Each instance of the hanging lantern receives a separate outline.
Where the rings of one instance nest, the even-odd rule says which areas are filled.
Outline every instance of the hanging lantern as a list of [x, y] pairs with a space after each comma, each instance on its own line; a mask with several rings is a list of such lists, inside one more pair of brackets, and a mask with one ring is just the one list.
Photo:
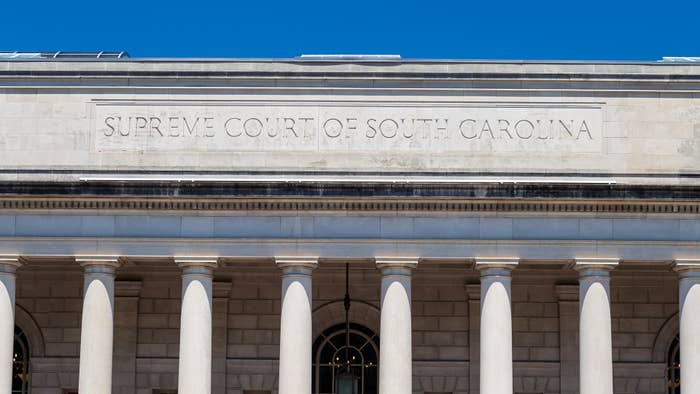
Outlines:
[[352, 373], [347, 371], [341, 373], [335, 377], [335, 394], [358, 394], [359, 378]]
[[358, 394], [359, 378], [352, 373], [349, 355], [350, 343], [350, 330], [349, 313], [351, 302], [349, 291], [349, 263], [346, 263], [346, 288], [344, 300], [345, 314], [346, 321], [345, 322], [346, 330], [345, 335], [346, 339], [345, 348], [345, 353], [346, 367], [345, 371], [335, 376], [335, 394]]

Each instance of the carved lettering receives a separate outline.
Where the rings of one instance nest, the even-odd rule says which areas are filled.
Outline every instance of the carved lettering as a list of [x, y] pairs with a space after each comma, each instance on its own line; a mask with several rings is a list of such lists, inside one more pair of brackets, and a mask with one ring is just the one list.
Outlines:
[[104, 122], [107, 127], [108, 128], [104, 130], [104, 135], [106, 136], [110, 136], [114, 135], [115, 130], [116, 130], [114, 125], [112, 123], [115, 119], [114, 117], [110, 116], [109, 116], [105, 118]]
[[397, 134], [399, 127], [398, 123], [392, 119], [385, 119], [379, 124], [379, 128], [381, 135], [387, 138], [394, 138]]
[[[227, 135], [231, 137], [237, 137], [243, 135], [241, 119], [239, 118], [234, 117], [226, 120], [224, 124], [224, 129]], [[234, 122], [238, 122], [238, 128], [233, 128], [235, 127]]]
[[377, 119], [372, 118], [367, 120], [367, 124], [368, 128], [366, 132], [366, 137], [369, 138], [374, 138], [377, 134]]
[[[388, 151], [399, 150], [422, 151], [461, 151], [500, 150], [499, 146], [510, 146], [502, 151], [562, 149], [566, 151], [596, 151], [600, 149], [603, 134], [600, 108], [583, 106], [579, 109], [568, 107], [549, 107], [503, 106], [495, 105], [487, 107], [458, 106], [416, 107], [376, 107], [330, 106], [326, 107], [300, 106], [273, 107], [269, 106], [172, 106], [98, 106], [95, 123], [97, 131], [96, 145], [101, 149], [150, 149], [258, 151], [276, 150], [321, 151]], [[204, 139], [211, 141], [206, 143], [194, 143]]]
[[335, 118], [330, 118], [323, 123], [323, 128], [326, 135], [331, 138], [336, 138], [340, 136], [342, 132], [342, 124], [340, 120]]
[[531, 121], [526, 119], [522, 119], [515, 123], [514, 128], [516, 134], [519, 138], [524, 139], [530, 139], [534, 132], [534, 126]]
[[509, 139], [514, 139], [509, 130], [510, 124], [511, 123], [507, 120], [503, 119], [499, 119], [498, 121], [499, 127], [499, 131], [500, 131], [506, 135], [507, 135]]
[[577, 140], [580, 139], [581, 135], [585, 133], [587, 135], [591, 141], [593, 138], [591, 134], [587, 124], [585, 120], [583, 120], [579, 129], [579, 132], [576, 138]]
[[472, 119], [465, 119], [460, 122], [459, 129], [462, 136], [467, 139], [473, 139], [477, 137], [475, 129], [476, 120]]

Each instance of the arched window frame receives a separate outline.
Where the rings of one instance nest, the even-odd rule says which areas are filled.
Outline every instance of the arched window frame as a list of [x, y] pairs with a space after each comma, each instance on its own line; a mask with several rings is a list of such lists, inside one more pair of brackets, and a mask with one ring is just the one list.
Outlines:
[[25, 333], [19, 326], [15, 326], [15, 330], [13, 352], [13, 365], [12, 394], [30, 394], [30, 378], [31, 374], [30, 367], [31, 366], [30, 359], [31, 354], [29, 341]]
[[[323, 331], [316, 339], [313, 346], [313, 372], [314, 377], [313, 386], [313, 390], [314, 394], [327, 394], [320, 392], [320, 377], [321, 367], [326, 365], [321, 363], [321, 355], [326, 346], [332, 345], [331, 340], [339, 335], [345, 335], [345, 324], [337, 324]], [[378, 371], [379, 365], [379, 338], [377, 334], [365, 326], [355, 323], [350, 323], [350, 333], [361, 336], [366, 342], [359, 348], [351, 346], [350, 348], [356, 350], [361, 357], [360, 363], [353, 364], [353, 366], [360, 366], [365, 364], [364, 355], [361, 350], [369, 345], [375, 353], [377, 359], [376, 364], [372, 366], [377, 369], [376, 376], [378, 380], [379, 373]], [[364, 392], [365, 382], [365, 371], [362, 367], [362, 372], [360, 388], [360, 394], [369, 394]], [[334, 349], [333, 360], [344, 348], [344, 346]], [[333, 387], [335, 387], [335, 371], [333, 371]], [[378, 389], [378, 381], [376, 383]]]
[[667, 357], [667, 366], [666, 370], [668, 394], [681, 394], [681, 388], [680, 351], [679, 338], [677, 335], [672, 341], [669, 347]]

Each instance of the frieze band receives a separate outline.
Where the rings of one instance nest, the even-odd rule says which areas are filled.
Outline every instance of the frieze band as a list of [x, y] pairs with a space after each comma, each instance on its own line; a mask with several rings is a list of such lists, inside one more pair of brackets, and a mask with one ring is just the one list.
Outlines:
[[160, 103], [113, 104], [101, 102], [95, 106], [95, 146], [98, 151], [126, 150], [151, 151], [171, 150], [204, 151], [329, 151], [422, 152], [427, 149], [434, 152], [509, 151], [532, 151], [555, 150], [578, 152], [599, 152], [604, 134], [600, 106], [583, 103], [579, 105], [532, 105], [505, 103], [489, 103], [432, 107], [349, 105], [340, 106], [283, 104], [266, 106], [231, 103], [227, 105], [209, 105], [205, 102], [183, 105]]

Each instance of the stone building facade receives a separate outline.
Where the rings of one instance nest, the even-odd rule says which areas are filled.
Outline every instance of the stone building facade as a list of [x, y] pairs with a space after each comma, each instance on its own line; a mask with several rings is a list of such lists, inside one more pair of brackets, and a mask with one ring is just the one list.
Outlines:
[[700, 391], [699, 318], [700, 242], [700, 67], [688, 63], [560, 63], [368, 60], [181, 60], [165, 59], [58, 60], [36, 59], [0, 62], [0, 304], [0, 393], [64, 394], [78, 392], [89, 394], [224, 393], [333, 393], [333, 377], [345, 368], [336, 335], [344, 335], [346, 263], [349, 267], [350, 323], [360, 362], [353, 361], [364, 394], [378, 393], [583, 393], [680, 393], [680, 363], [684, 393]]

